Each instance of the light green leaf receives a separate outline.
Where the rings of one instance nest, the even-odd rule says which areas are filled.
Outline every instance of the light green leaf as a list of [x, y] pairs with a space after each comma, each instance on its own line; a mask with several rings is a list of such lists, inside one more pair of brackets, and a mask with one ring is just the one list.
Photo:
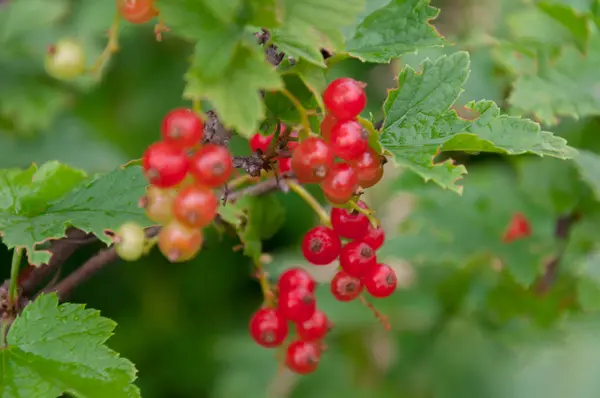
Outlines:
[[600, 155], [590, 151], [580, 149], [578, 154], [573, 160], [582, 178], [591, 188], [597, 200], [600, 200]]
[[56, 23], [68, 10], [68, 1], [64, 0], [56, 0], [52, 1], [40, 0], [15, 0], [2, 5], [2, 12], [0, 12], [0, 49], [8, 44], [12, 44], [22, 46], [27, 43], [22, 40], [31, 35], [41, 34], [47, 33], [47, 30], [53, 27]]
[[33, 166], [25, 170], [6, 169], [0, 176], [0, 230], [4, 244], [10, 248], [20, 246], [26, 248], [30, 264], [37, 265], [47, 262], [50, 256], [49, 252], [35, 250], [36, 244], [64, 236], [66, 227], [73, 226], [96, 235], [107, 244], [111, 242], [110, 238], [103, 233], [106, 229], [115, 230], [123, 223], [129, 221], [137, 222], [143, 225], [150, 225], [149, 221], [136, 204], [144, 192], [147, 182], [139, 167], [120, 168], [112, 172], [79, 185], [86, 175], [82, 172], [51, 161], [39, 168]]
[[576, 45], [581, 52], [585, 53], [588, 47], [591, 31], [587, 16], [577, 11], [570, 5], [554, 1], [543, 1], [538, 3], [538, 7], [545, 13], [563, 26], [572, 34], [573, 40]]
[[469, 72], [469, 57], [467, 52], [458, 52], [448, 56], [443, 56], [434, 61], [426, 60], [422, 66], [422, 73], [418, 73], [408, 65], [398, 76], [398, 89], [391, 90], [384, 105], [385, 119], [380, 140], [384, 148], [392, 154], [397, 164], [407, 166], [427, 180], [432, 180], [441, 186], [461, 193], [461, 188], [454, 183], [465, 171], [462, 166], [457, 167], [448, 162], [441, 165], [434, 163], [434, 157], [442, 151], [493, 152], [513, 155], [529, 153], [565, 158], [573, 157], [576, 151], [566, 145], [566, 141], [548, 132], [540, 131], [539, 125], [526, 119], [501, 115], [498, 106], [490, 100], [467, 104], [466, 108], [475, 112], [479, 116], [472, 120], [461, 119], [451, 108], [461, 93]]
[[283, 6], [279, 0], [248, 0], [248, 6], [252, 15], [250, 19], [251, 25], [266, 28], [274, 28], [279, 26], [283, 19]]
[[429, 5], [429, 0], [392, 0], [386, 5], [364, 18], [347, 41], [346, 50], [352, 55], [364, 61], [384, 63], [408, 53], [413, 53], [422, 48], [444, 45], [443, 38], [429, 22], [437, 17], [439, 10]]
[[303, 59], [299, 59], [293, 67], [285, 72], [298, 75], [298, 76], [313, 94], [318, 105], [321, 109], [325, 109], [322, 98], [322, 95], [327, 86], [327, 82], [324, 69], [317, 67]]
[[600, 34], [595, 34], [590, 40], [590, 48], [588, 54], [584, 57], [573, 47], [566, 47], [560, 56], [550, 64], [544, 64], [540, 72], [536, 74], [526, 74], [519, 76], [513, 85], [513, 90], [508, 100], [515, 111], [522, 113], [532, 113], [543, 123], [556, 124], [561, 116], [571, 117], [576, 119], [588, 116], [600, 115], [600, 79], [598, 75], [598, 65], [600, 65]]
[[133, 384], [137, 371], [132, 363], [107, 347], [105, 343], [112, 333], [117, 323], [101, 316], [98, 310], [85, 309], [84, 305], [67, 303], [58, 306], [58, 300], [55, 294], [41, 296], [27, 306], [12, 324], [7, 336], [8, 346], [0, 348], [0, 357], [2, 364], [0, 375], [0, 397], [5, 398], [21, 397], [34, 398], [56, 398], [64, 393], [77, 398], [131, 398], [140, 397], [140, 390]]
[[364, 6], [364, 0], [331, 0], [324, 2], [320, 0], [281, 0], [285, 16], [281, 27], [272, 31], [272, 41], [278, 48], [289, 56], [296, 58], [303, 58], [316, 65], [324, 67], [324, 61], [319, 49], [325, 48], [335, 51], [343, 50], [343, 39], [340, 29], [351, 23]]
[[235, 128], [239, 133], [248, 138], [257, 130], [259, 122], [264, 116], [264, 107], [259, 89], [274, 90], [281, 88], [281, 80], [275, 70], [264, 60], [264, 56], [260, 48], [250, 47], [239, 45], [231, 62], [218, 78], [212, 79], [206, 79], [203, 71], [204, 65], [195, 63], [185, 75], [187, 84], [184, 93], [184, 97], [190, 99], [197, 99], [204, 98], [210, 101], [218, 111], [221, 122], [228, 128]]

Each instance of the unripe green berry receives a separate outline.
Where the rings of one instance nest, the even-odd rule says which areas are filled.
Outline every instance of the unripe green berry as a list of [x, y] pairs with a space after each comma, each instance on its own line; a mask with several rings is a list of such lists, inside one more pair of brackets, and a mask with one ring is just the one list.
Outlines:
[[57, 79], [62, 80], [70, 80], [82, 75], [85, 71], [86, 62], [84, 52], [82, 47], [78, 42], [71, 39], [62, 39], [55, 44], [49, 47], [45, 62], [45, 67], [48, 74]]
[[146, 239], [144, 229], [136, 223], [125, 223], [118, 229], [116, 240], [116, 251], [119, 257], [126, 261], [135, 261], [141, 258], [144, 253], [145, 243]]

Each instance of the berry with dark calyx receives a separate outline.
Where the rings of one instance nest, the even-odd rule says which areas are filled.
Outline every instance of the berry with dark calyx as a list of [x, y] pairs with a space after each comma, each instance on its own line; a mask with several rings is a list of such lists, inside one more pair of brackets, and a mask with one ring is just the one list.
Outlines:
[[339, 256], [341, 248], [341, 242], [339, 237], [333, 229], [323, 226], [317, 226], [306, 233], [303, 239], [301, 247], [304, 256], [307, 261], [314, 265], [326, 265], [331, 263]]
[[164, 188], [166, 189], [159, 188], [153, 185], [149, 185], [146, 189], [146, 194], [139, 200], [139, 207], [144, 208], [147, 216], [153, 222], [163, 225], [172, 220], [174, 216], [173, 211], [173, 204], [177, 195], [177, 190], [172, 188]]
[[53, 77], [60, 80], [68, 80], [73, 79], [81, 75], [85, 72], [86, 64], [85, 53], [80, 43], [71, 39], [62, 39], [55, 44], [48, 47], [48, 51], [45, 60], [45, 68], [48, 74]]
[[323, 180], [334, 163], [334, 155], [329, 145], [321, 138], [310, 137], [303, 141], [294, 149], [291, 160], [291, 166], [293, 171], [299, 180], [304, 183], [317, 183]]
[[276, 309], [268, 308], [261, 308], [252, 315], [249, 324], [249, 330], [251, 336], [257, 344], [267, 348], [273, 348], [281, 345], [287, 337], [288, 333], [288, 326], [287, 322]]
[[144, 230], [139, 224], [129, 222], [122, 225], [117, 232], [117, 235], [115, 241], [115, 249], [118, 256], [125, 261], [136, 261], [141, 258], [144, 252], [146, 238]]
[[367, 243], [374, 250], [378, 250], [383, 244], [385, 240], [385, 233], [383, 229], [380, 224], [378, 227], [373, 227], [370, 222], [366, 234], [360, 238], [360, 240]]
[[147, 22], [154, 18], [158, 13], [154, 6], [154, 0], [117, 0], [117, 9], [124, 19], [133, 24], [142, 24]]
[[203, 243], [203, 235], [201, 229], [188, 227], [176, 221], [172, 221], [163, 226], [158, 235], [158, 240], [157, 244], [161, 252], [172, 263], [188, 261], [196, 256], [201, 250]]
[[286, 354], [286, 366], [295, 373], [302, 375], [310, 374], [316, 370], [320, 361], [321, 351], [319, 343], [298, 340], [293, 342], [288, 346]]
[[[333, 229], [339, 236], [350, 239], [356, 239], [361, 238], [366, 235], [370, 224], [368, 217], [364, 214], [356, 210], [333, 207], [331, 211], [331, 221]], [[367, 209], [366, 204], [362, 201], [358, 201], [357, 205], [363, 209]]]
[[369, 148], [361, 154], [356, 160], [350, 162], [357, 175], [360, 186], [364, 188], [372, 187], [380, 181], [383, 175], [383, 170], [382, 157], [370, 148]]
[[295, 267], [287, 270], [282, 273], [279, 278], [277, 284], [280, 294], [286, 294], [293, 290], [301, 288], [305, 289], [311, 292], [315, 291], [316, 284], [314, 280], [308, 272], [301, 268]]
[[335, 163], [330, 169], [325, 179], [322, 181], [320, 185], [326, 198], [333, 204], [345, 204], [352, 198], [358, 188], [358, 180], [356, 174], [350, 165], [346, 163]]
[[259, 133], [255, 133], [251, 138], [249, 142], [251, 150], [256, 153], [259, 149], [262, 153], [266, 152], [273, 138], [273, 135], [266, 136]]
[[278, 301], [278, 309], [281, 315], [287, 320], [298, 323], [300, 322], [304, 322], [311, 318], [316, 309], [316, 302], [314, 293], [307, 289], [302, 287], [289, 291], [280, 293]]
[[350, 275], [359, 278], [363, 278], [376, 264], [376, 255], [375, 250], [366, 243], [359, 240], [357, 241], [353, 241], [345, 245], [341, 250], [339, 258], [341, 268]]
[[310, 319], [304, 322], [296, 324], [296, 330], [297, 334], [302, 340], [307, 341], [318, 341], [324, 338], [331, 328], [332, 326], [324, 312], [319, 310], [316, 310]]
[[193, 110], [185, 108], [178, 108], [169, 112], [163, 119], [161, 127], [161, 133], [164, 141], [183, 149], [190, 148], [200, 144], [203, 138], [204, 128], [203, 122], [200, 118]]
[[357, 160], [368, 148], [368, 134], [364, 128], [355, 120], [340, 120], [331, 128], [330, 143], [333, 151], [336, 156], [347, 161]]
[[190, 227], [201, 228], [210, 224], [216, 216], [219, 204], [218, 200], [212, 190], [198, 184], [186, 186], [180, 190], [174, 202], [173, 211], [175, 216], [178, 221]]
[[359, 115], [366, 106], [366, 95], [364, 91], [365, 84], [350, 78], [338, 78], [330, 83], [324, 92], [323, 96], [324, 104], [330, 114], [341, 120], [348, 120], [353, 119]]
[[228, 149], [223, 146], [212, 144], [206, 144], [195, 153], [191, 160], [190, 172], [199, 184], [213, 188], [218, 187], [226, 183], [232, 174], [233, 168], [233, 162], [232, 157]]
[[183, 181], [190, 167], [190, 162], [186, 153], [182, 150], [166, 142], [156, 142], [148, 147], [145, 152], [142, 159], [144, 172], [149, 182], [154, 185], [161, 188], [168, 188], [176, 185]]
[[338, 271], [334, 276], [330, 284], [330, 289], [332, 294], [336, 300], [344, 302], [352, 301], [360, 295], [363, 289], [363, 283], [360, 279], [350, 275], [343, 271]]
[[338, 121], [334, 116], [330, 114], [326, 114], [320, 125], [321, 135], [325, 140], [326, 142], [330, 142], [331, 130], [332, 128]]
[[389, 296], [396, 290], [397, 284], [397, 276], [394, 270], [386, 264], [376, 264], [365, 276], [363, 280], [365, 288], [371, 296], [378, 298], [384, 298]]

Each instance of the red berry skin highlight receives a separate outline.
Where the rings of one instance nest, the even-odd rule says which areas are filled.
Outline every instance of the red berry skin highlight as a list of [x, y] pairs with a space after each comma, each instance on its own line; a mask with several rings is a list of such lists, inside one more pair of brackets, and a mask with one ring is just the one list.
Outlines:
[[297, 334], [302, 340], [307, 341], [318, 341], [324, 338], [328, 332], [332, 325], [329, 321], [325, 313], [317, 309], [313, 314], [313, 315], [310, 319], [304, 322], [296, 324], [296, 330]]
[[305, 259], [312, 264], [321, 266], [329, 264], [335, 260], [339, 255], [341, 248], [341, 241], [338, 235], [330, 228], [323, 226], [317, 226], [306, 233], [303, 239], [301, 247]]
[[190, 172], [194, 177], [198, 183], [207, 187], [214, 188], [224, 185], [229, 179], [233, 170], [233, 162], [231, 154], [227, 148], [216, 144], [206, 144], [195, 153], [191, 160]]
[[354, 120], [340, 120], [331, 128], [330, 139], [330, 144], [335, 155], [341, 159], [348, 161], [353, 161], [359, 159], [364, 152], [368, 149], [368, 134], [358, 122]]
[[335, 299], [342, 302], [348, 302], [353, 300], [359, 296], [364, 288], [363, 283], [360, 279], [350, 275], [343, 271], [338, 271], [334, 276], [330, 284], [330, 290]]
[[285, 362], [287, 367], [292, 371], [298, 374], [303, 375], [310, 374], [316, 370], [320, 361], [321, 351], [318, 343], [298, 340], [300, 341], [295, 341], [290, 344], [287, 349]]
[[288, 325], [286, 320], [281, 316], [277, 310], [270, 308], [263, 308], [255, 312], [251, 318], [249, 324], [250, 335], [256, 343], [266, 348], [273, 348], [281, 345], [287, 337], [288, 333]]
[[338, 78], [330, 83], [324, 92], [323, 98], [326, 109], [335, 117], [341, 120], [348, 120], [356, 118], [366, 106], [366, 95], [364, 91], [364, 84], [350, 78]]
[[302, 142], [294, 149], [291, 160], [291, 167], [295, 174], [302, 183], [317, 183], [323, 180], [334, 163], [334, 154], [330, 147], [322, 138], [314, 137], [309, 137]]
[[316, 302], [314, 293], [304, 288], [298, 288], [283, 294], [280, 293], [278, 301], [278, 310], [284, 318], [295, 323], [304, 322], [311, 318], [316, 309]]
[[305, 289], [311, 292], [314, 292], [316, 287], [316, 283], [308, 272], [301, 268], [295, 267], [285, 270], [280, 276], [278, 282], [278, 286], [280, 294], [286, 294], [293, 290], [301, 288]]
[[331, 203], [340, 205], [346, 203], [351, 199], [358, 188], [358, 179], [355, 172], [349, 164], [345, 163], [335, 163], [329, 170], [329, 172], [320, 185], [326, 197]]
[[[334, 207], [331, 211], [331, 221], [333, 229], [339, 236], [350, 239], [357, 239], [361, 238], [367, 234], [370, 222], [366, 215], [355, 210]], [[364, 209], [368, 209], [366, 205], [363, 201], [358, 201], [358, 206]]]
[[359, 240], [357, 241], [353, 241], [345, 245], [341, 250], [339, 258], [341, 268], [350, 275], [359, 278], [364, 277], [376, 264], [376, 255], [374, 250], [366, 243]]
[[376, 264], [365, 276], [363, 280], [367, 292], [372, 296], [376, 298], [384, 298], [389, 296], [396, 290], [397, 284], [397, 277], [395, 272], [392, 268], [385, 264]]
[[202, 121], [198, 115], [190, 109], [184, 108], [178, 108], [169, 112], [163, 119], [161, 127], [161, 133], [164, 141], [172, 144], [182, 149], [190, 148], [200, 144], [203, 138], [204, 126]]
[[149, 183], [160, 188], [169, 188], [174, 186], [183, 181], [189, 169], [190, 163], [189, 159], [186, 153], [176, 147], [164, 142], [156, 142], [148, 147], [145, 152], [142, 159], [142, 166]]

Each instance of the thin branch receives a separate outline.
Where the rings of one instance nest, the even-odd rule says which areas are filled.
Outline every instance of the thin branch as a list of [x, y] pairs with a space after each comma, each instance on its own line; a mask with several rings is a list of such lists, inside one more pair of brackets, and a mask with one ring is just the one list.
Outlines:
[[254, 153], [253, 155], [247, 156], [233, 156], [233, 167], [245, 170], [251, 177], [256, 177], [260, 176], [262, 170], [268, 170], [270, 167], [269, 162], [264, 159], [263, 157], [258, 154]]

